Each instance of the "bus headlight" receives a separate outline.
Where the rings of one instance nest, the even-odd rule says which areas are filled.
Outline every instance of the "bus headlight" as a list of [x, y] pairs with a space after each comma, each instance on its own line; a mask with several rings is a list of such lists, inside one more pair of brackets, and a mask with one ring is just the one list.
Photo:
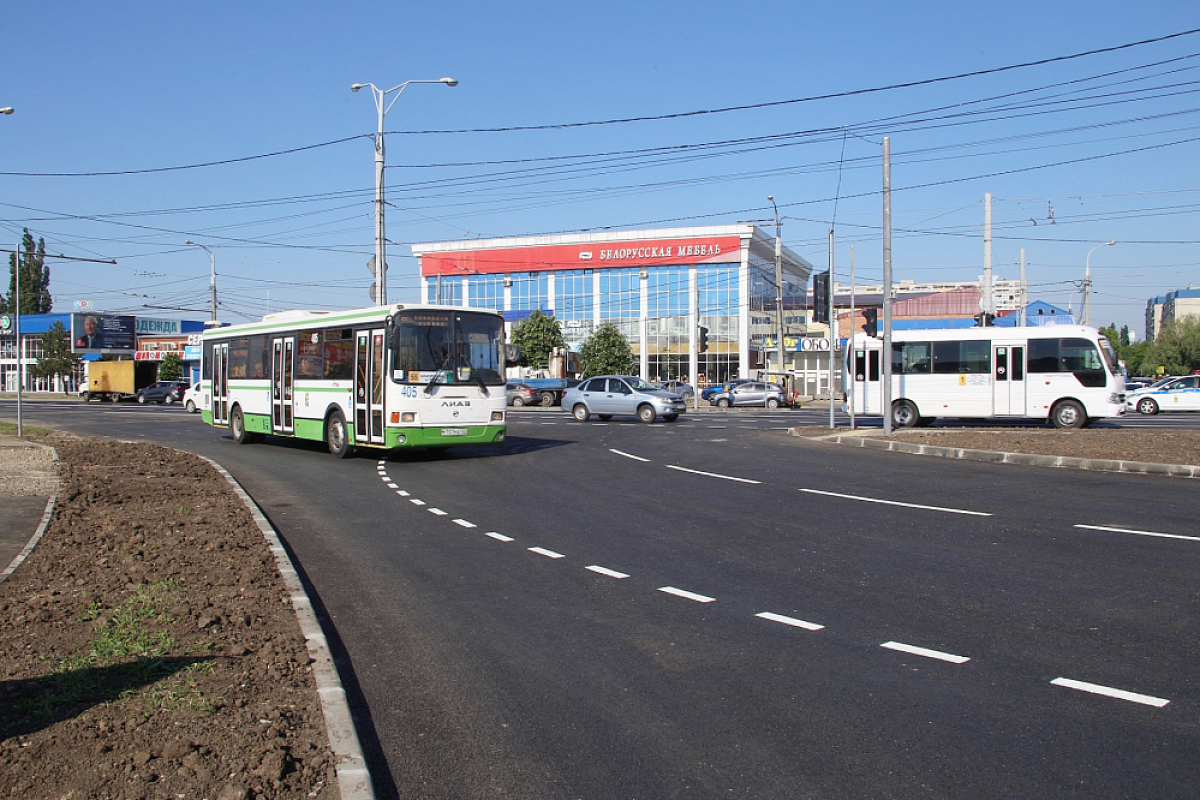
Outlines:
[[504, 411], [493, 411], [491, 414], [491, 420], [494, 422], [500, 422], [504, 420]]
[[410, 423], [415, 422], [417, 417], [416, 412], [410, 412], [403, 412], [401, 415], [401, 421], [403, 422]]

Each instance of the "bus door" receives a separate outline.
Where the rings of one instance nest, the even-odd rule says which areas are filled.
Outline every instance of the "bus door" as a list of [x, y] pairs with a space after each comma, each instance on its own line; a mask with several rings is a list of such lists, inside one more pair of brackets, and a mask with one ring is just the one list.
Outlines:
[[278, 434], [293, 434], [294, 428], [295, 336], [272, 339], [272, 374], [271, 378], [272, 432]]
[[211, 352], [211, 405], [212, 421], [214, 425], [227, 425], [229, 421], [228, 365], [229, 343], [214, 343]]
[[998, 416], [1026, 416], [1026, 384], [1025, 345], [993, 343], [993, 413]]
[[882, 393], [879, 349], [855, 348], [853, 360], [853, 387], [851, 391], [851, 403], [855, 413], [871, 414], [882, 413]]
[[379, 329], [358, 331], [356, 335], [355, 406], [355, 420], [354, 441], [361, 444], [384, 444], [384, 406], [385, 330]]

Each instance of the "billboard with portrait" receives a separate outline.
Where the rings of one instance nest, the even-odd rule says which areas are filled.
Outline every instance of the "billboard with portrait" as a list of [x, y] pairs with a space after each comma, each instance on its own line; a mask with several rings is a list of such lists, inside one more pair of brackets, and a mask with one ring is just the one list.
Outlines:
[[77, 353], [103, 353], [126, 354], [134, 352], [136, 348], [136, 320], [135, 316], [112, 315], [89, 313], [71, 314], [73, 351]]

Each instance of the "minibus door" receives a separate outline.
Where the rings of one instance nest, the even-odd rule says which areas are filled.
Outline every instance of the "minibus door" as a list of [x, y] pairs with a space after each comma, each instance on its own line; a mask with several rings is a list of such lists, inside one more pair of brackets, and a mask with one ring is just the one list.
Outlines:
[[279, 434], [292, 434], [294, 430], [295, 337], [273, 338], [272, 363], [272, 384], [271, 388], [272, 408], [272, 432]]
[[993, 413], [997, 416], [1026, 416], [1025, 346], [993, 343], [993, 388], [994, 406]]
[[384, 375], [386, 350], [384, 329], [358, 331], [356, 336], [355, 403], [355, 420], [354, 441], [361, 444], [385, 444], [384, 425]]
[[854, 384], [851, 393], [851, 404], [855, 413], [866, 414], [882, 414], [882, 393], [880, 363], [880, 350], [876, 349], [856, 348], [854, 353], [853, 380]]
[[212, 421], [214, 425], [225, 425], [229, 424], [228, 409], [228, 365], [229, 347], [228, 343], [218, 343], [213, 345], [211, 353], [212, 362], [211, 369], [211, 405]]

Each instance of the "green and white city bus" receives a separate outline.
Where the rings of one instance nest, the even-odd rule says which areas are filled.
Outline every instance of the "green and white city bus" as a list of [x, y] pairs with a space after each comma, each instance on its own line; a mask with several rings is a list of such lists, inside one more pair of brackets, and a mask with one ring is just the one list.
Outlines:
[[386, 450], [404, 447], [442, 447], [503, 442], [506, 432], [505, 353], [503, 316], [495, 311], [444, 306], [396, 304], [349, 311], [291, 311], [269, 314], [260, 321], [204, 331], [201, 381], [203, 419], [215, 427], [228, 427], [237, 443], [260, 441], [265, 435], [324, 441], [333, 455], [344, 458], [355, 448]]

